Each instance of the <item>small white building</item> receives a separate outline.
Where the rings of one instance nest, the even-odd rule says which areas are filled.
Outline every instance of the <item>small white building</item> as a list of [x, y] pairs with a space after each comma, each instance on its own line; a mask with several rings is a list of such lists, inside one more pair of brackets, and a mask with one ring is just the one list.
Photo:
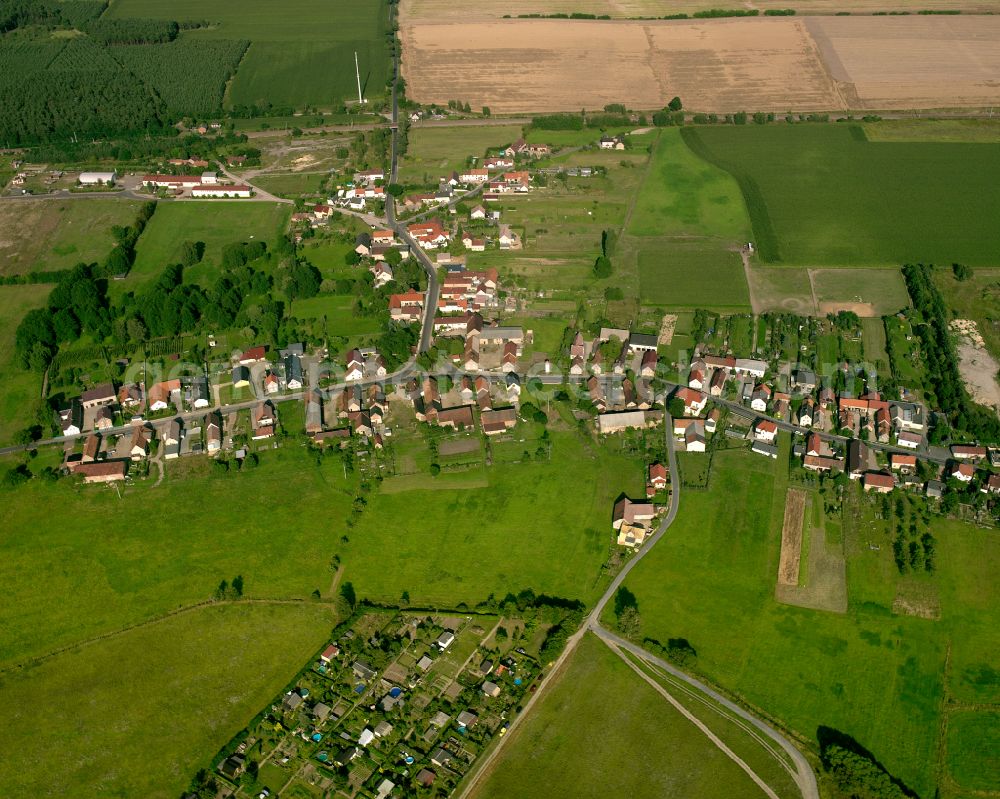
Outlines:
[[194, 187], [191, 191], [192, 196], [196, 198], [250, 198], [252, 195], [252, 190], [250, 186], [242, 185], [215, 185], [213, 186], [202, 184]]
[[219, 181], [218, 180], [218, 173], [214, 171], [207, 171], [202, 174], [201, 179], [202, 185], [217, 185]]
[[115, 170], [110, 172], [82, 172], [78, 179], [79, 184], [83, 186], [93, 186], [98, 185], [113, 186], [117, 180], [118, 176]]

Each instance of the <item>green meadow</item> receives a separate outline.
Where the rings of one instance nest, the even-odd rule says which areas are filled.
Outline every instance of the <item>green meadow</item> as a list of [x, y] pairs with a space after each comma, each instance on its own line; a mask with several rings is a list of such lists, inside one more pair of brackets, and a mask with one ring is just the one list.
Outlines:
[[289, 217], [289, 206], [263, 202], [218, 201], [214, 202], [160, 202], [137, 244], [135, 264], [125, 281], [114, 281], [110, 286], [111, 290], [121, 292], [137, 290], [158, 278], [166, 266], [179, 262], [184, 241], [203, 241], [206, 246], [203, 261], [186, 272], [192, 279], [204, 286], [211, 285], [221, 273], [221, 253], [224, 246], [235, 242], [262, 240], [272, 245], [284, 231]]
[[22, 319], [30, 310], [45, 307], [47, 297], [54, 286], [46, 284], [12, 285], [0, 286], [0, 368], [5, 377], [5, 387], [0, 397], [0, 445], [12, 444], [16, 434], [35, 421], [35, 411], [41, 404], [42, 375], [25, 369], [15, 362], [15, 332]]
[[[638, 599], [643, 635], [658, 639], [687, 638], [698, 654], [694, 669], [749, 705], [761, 709], [814, 745], [821, 724], [848, 734], [873, 753], [890, 772], [922, 796], [933, 795], [940, 769], [938, 741], [946, 691], [955, 702], [995, 703], [1000, 695], [1000, 683], [991, 661], [999, 646], [996, 582], [991, 577], [1000, 562], [1000, 544], [992, 533], [955, 522], [933, 521], [938, 553], [936, 574], [898, 577], [887, 535], [876, 552], [866, 545], [880, 524], [865, 510], [860, 523], [842, 535], [836, 518], [826, 523], [827, 546], [846, 547], [849, 606], [845, 614], [782, 605], [774, 597], [787, 478], [784, 465], [788, 444], [784, 441], [778, 462], [734, 451], [715, 453], [709, 490], [685, 490], [677, 522], [626, 581]], [[894, 612], [900, 598], [932, 618]]]
[[352, 311], [355, 300], [355, 296], [322, 294], [311, 298], [296, 300], [291, 305], [291, 316], [304, 319], [317, 319], [325, 321], [328, 335], [346, 337], [379, 332], [380, 328], [378, 319], [374, 317], [355, 316]]
[[750, 212], [759, 256], [763, 262], [793, 265], [898, 265], [908, 262], [966, 263], [972, 265], [996, 264], [1000, 240], [996, 219], [996, 187], [1000, 177], [1000, 143], [936, 142], [912, 141], [870, 142], [858, 125], [754, 125], [686, 128], [681, 132], [686, 143], [705, 159], [730, 172], [739, 183]]
[[500, 762], [472, 794], [477, 799], [498, 799], [511, 796], [553, 799], [602, 799], [609, 796], [626, 796], [641, 799], [669, 796], [684, 796], [711, 799], [727, 797], [764, 797], [764, 793], [743, 771], [600, 640], [588, 632], [537, 706], [513, 733]]
[[724, 170], [701, 158], [687, 146], [679, 128], [667, 128], [659, 131], [659, 137], [653, 149], [652, 159], [632, 214], [627, 233], [634, 236], [666, 236], [701, 237], [724, 240], [731, 244], [745, 243], [750, 231], [750, 224], [738, 184]]
[[142, 796], [151, 799], [173, 799], [184, 791], [197, 767], [214, 768], [209, 759], [257, 714], [325, 642], [337, 619], [328, 607], [305, 603], [277, 605], [243, 603], [205, 607], [78, 648], [23, 669], [0, 674], [0, 711], [4, 716], [0, 740], [5, 756], [0, 763], [0, 782], [10, 796]]
[[[261, 455], [261, 466], [244, 473], [220, 473], [203, 459], [167, 464], [167, 479], [158, 487], [142, 481], [122, 493], [95, 486], [80, 489], [67, 480], [51, 484], [37, 479], [8, 494], [7, 521], [0, 536], [0, 574], [8, 597], [0, 611], [0, 666], [20, 662], [98, 634], [118, 629], [209, 598], [221, 580], [243, 574], [248, 597], [306, 599], [316, 588], [325, 596], [332, 581], [331, 560], [338, 554], [359, 596], [394, 602], [406, 590], [414, 601], [452, 606], [527, 587], [561, 596], [591, 600], [601, 586], [601, 566], [609, 553], [611, 504], [620, 491], [642, 491], [642, 467], [621, 453], [583, 440], [576, 432], [552, 432], [552, 457], [523, 463], [500, 462], [482, 473], [441, 473], [441, 488], [423, 469], [403, 490], [374, 492], [355, 527], [345, 524], [358, 481], [332, 455], [318, 464], [295, 444]], [[476, 482], [447, 488], [447, 477], [477, 477]], [[399, 470], [404, 470], [406, 442], [399, 441]], [[268, 497], [267, 504], [246, 503], [245, 497]], [[419, 440], [412, 447], [426, 459], [426, 448]], [[17, 531], [36, 530], [29, 538]], [[575, 464], [571, 478], [565, 463]]]

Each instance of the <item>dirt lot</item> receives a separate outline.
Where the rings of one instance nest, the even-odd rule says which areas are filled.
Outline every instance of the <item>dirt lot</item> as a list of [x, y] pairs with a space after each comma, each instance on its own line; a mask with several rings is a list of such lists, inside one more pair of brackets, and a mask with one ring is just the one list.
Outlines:
[[805, 491], [798, 489], [790, 488], [787, 492], [784, 518], [782, 532], [782, 539], [780, 559], [778, 574], [778, 585], [798, 585], [801, 549], [802, 543], [803, 521], [807, 495]]
[[[400, 7], [401, 18], [404, 23], [414, 21], [441, 21], [458, 11], [463, 19], [469, 21], [496, 19], [505, 16], [516, 17], [523, 14], [588, 13], [615, 18], [653, 17], [679, 13], [693, 13], [723, 6], [716, 0], [676, 0], [670, 3], [663, 0], [510, 0], [502, 4], [469, 4], [458, 6], [451, 0], [402, 0]], [[784, 0], [747, 0], [733, 5], [761, 11], [794, 7], [799, 16], [813, 14], [834, 14], [838, 12], [869, 13], [901, 9], [912, 10], [912, 0], [798, 0], [793, 5]], [[957, 9], [969, 13], [988, 13], [1000, 10], [997, 0], [921, 0], [920, 9]]]
[[956, 347], [959, 359], [959, 370], [964, 384], [975, 402], [1000, 410], [1000, 386], [997, 382], [997, 376], [1000, 365], [989, 352], [975, 322], [967, 319], [956, 319], [951, 322], [952, 332], [959, 336], [959, 342]]
[[662, 107], [676, 94], [682, 97], [688, 110], [726, 113], [740, 111], [802, 112], [819, 110], [939, 108], [1000, 102], [1000, 49], [993, 46], [1000, 37], [1000, 17], [791, 17], [641, 22], [470, 18], [463, 9], [461, 21], [448, 22], [448, 12], [420, 21], [429, 0], [409, 0], [421, 13], [402, 16], [403, 74], [413, 100], [442, 103], [456, 98], [503, 113], [592, 109], [616, 102], [647, 109]]

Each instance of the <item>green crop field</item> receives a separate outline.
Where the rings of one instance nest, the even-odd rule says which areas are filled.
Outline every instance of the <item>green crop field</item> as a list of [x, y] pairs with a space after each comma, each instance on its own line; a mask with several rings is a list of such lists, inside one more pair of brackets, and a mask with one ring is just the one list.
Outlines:
[[1000, 143], [1000, 120], [992, 119], [943, 119], [939, 120], [919, 119], [899, 119], [863, 124], [865, 134], [869, 141], [975, 142]]
[[237, 604], [202, 608], [70, 651], [22, 670], [0, 675], [0, 706], [5, 722], [0, 733], [0, 744], [6, 754], [0, 763], [0, 782], [11, 796], [138, 796], [167, 799], [181, 795], [197, 767], [212, 768], [209, 758], [269, 702], [321, 646], [336, 620], [328, 607], [305, 604], [293, 605]]
[[966, 791], [995, 792], [1000, 782], [1000, 758], [996, 755], [1000, 749], [1000, 710], [975, 712], [957, 711], [949, 715], [947, 738], [948, 767], [951, 777]]
[[[933, 795], [938, 767], [938, 738], [945, 688], [956, 701], [989, 703], [1000, 697], [1000, 683], [990, 660], [999, 645], [997, 587], [991, 576], [1000, 561], [1000, 543], [991, 532], [935, 519], [933, 529], [938, 542], [937, 573], [899, 578], [892, 561], [888, 535], [868, 511], [845, 538], [849, 605], [846, 615], [779, 605], [774, 596], [787, 477], [784, 461], [788, 442], [784, 442], [777, 462], [734, 451], [715, 453], [709, 491], [685, 493], [678, 522], [630, 576], [627, 585], [637, 595], [643, 634], [661, 640], [686, 637], [698, 653], [694, 669], [813, 741], [821, 724], [842, 731], [873, 752], [889, 771], [922, 796]], [[923, 592], [941, 604], [939, 619], [894, 614], [895, 599]], [[871, 535], [882, 544], [879, 551], [870, 550], [866, 542]], [[946, 654], [950, 649], [952, 662], [946, 678]]]
[[121, 292], [136, 290], [158, 278], [165, 266], [179, 261], [182, 246], [185, 241], [201, 241], [207, 244], [203, 261], [188, 270], [193, 280], [203, 285], [210, 285], [220, 273], [222, 247], [231, 243], [252, 240], [265, 240], [270, 246], [285, 229], [290, 211], [289, 206], [263, 202], [218, 201], [209, 203], [179, 202], [159, 203], [157, 209], [140, 238], [136, 248], [136, 261], [126, 280], [113, 282], [110, 290]]
[[980, 264], [996, 264], [1000, 239], [995, 205], [982, 199], [993, 196], [1000, 176], [1000, 144], [901, 142], [869, 142], [858, 127], [825, 125], [683, 128], [683, 139], [698, 153], [738, 178], [751, 215], [759, 256], [764, 262], [797, 265], [895, 265], [911, 261]]
[[696, 307], [740, 310], [749, 309], [749, 297], [741, 259], [738, 253], [706, 249], [698, 245], [689, 246], [664, 242], [661, 246], [643, 247], [638, 256], [640, 283], [640, 297], [644, 303], [678, 307]]
[[319, 0], [292, 0], [278, 4], [262, 0], [250, 0], [236, 4], [222, 0], [174, 0], [167, 4], [154, 0], [114, 0], [106, 14], [111, 17], [131, 17], [210, 22], [209, 27], [184, 32], [183, 39], [244, 39], [252, 42], [228, 90], [229, 105], [264, 102], [278, 105], [333, 107], [356, 95], [354, 55], [357, 51], [366, 98], [384, 96], [391, 68], [388, 34], [389, 6], [379, 0], [369, 0], [348, 4], [333, 4]]
[[[713, 797], [764, 797], [764, 793], [748, 776], [601, 641], [588, 633], [568, 662], [564, 671], [506, 745], [504, 757], [472, 795], [478, 799], [509, 797], [545, 797], [549, 799], [625, 796], [643, 799], [666, 796]], [[641, 768], [627, 767], [637, 757], [636, 746], [642, 746]]]
[[407, 152], [400, 161], [398, 175], [399, 182], [405, 184], [432, 183], [436, 186], [438, 178], [450, 176], [451, 172], [466, 167], [467, 157], [474, 156], [480, 160], [489, 149], [494, 151], [518, 138], [521, 132], [520, 126], [506, 126], [456, 127], [446, 128], [414, 127], [409, 131]]
[[114, 199], [89, 199], [85, 200], [38, 200], [3, 203], [0, 207], [0, 230], [4, 231], [0, 243], [0, 276], [69, 269], [81, 262], [89, 263], [103, 261], [115, 243], [110, 229], [115, 225], [128, 225], [134, 222], [139, 204], [133, 201]]
[[47, 297], [53, 288], [50, 284], [0, 286], [0, 366], [0, 370], [5, 376], [5, 387], [0, 399], [0, 445], [12, 444], [17, 432], [35, 422], [35, 413], [41, 404], [42, 375], [38, 373], [22, 369], [15, 361], [14, 355], [15, 331], [26, 313], [31, 310], [45, 306]]

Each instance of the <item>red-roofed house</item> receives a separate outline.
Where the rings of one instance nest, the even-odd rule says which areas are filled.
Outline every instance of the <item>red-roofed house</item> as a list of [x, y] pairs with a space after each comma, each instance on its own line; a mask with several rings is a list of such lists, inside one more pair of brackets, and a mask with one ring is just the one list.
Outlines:
[[866, 472], [862, 478], [863, 486], [865, 491], [875, 491], [878, 493], [888, 493], [892, 491], [895, 486], [895, 480], [892, 475], [879, 472]]
[[778, 427], [775, 422], [768, 420], [758, 420], [754, 426], [754, 438], [759, 441], [770, 443], [774, 441], [778, 432]]

